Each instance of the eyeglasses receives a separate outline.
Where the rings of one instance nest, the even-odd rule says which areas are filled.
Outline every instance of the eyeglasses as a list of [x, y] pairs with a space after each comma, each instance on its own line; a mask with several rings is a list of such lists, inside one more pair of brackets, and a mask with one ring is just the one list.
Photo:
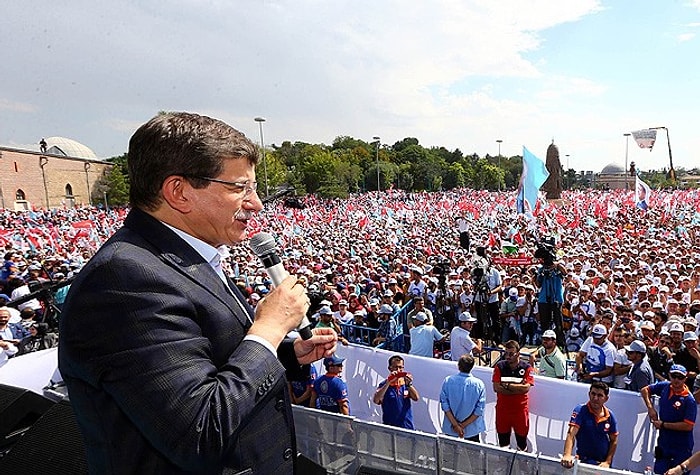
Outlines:
[[243, 191], [243, 197], [249, 197], [253, 192], [257, 192], [257, 187], [258, 183], [254, 181], [247, 180], [238, 182], [239, 181], [228, 181], [216, 178], [206, 177], [202, 176], [188, 175], [184, 175], [185, 177], [190, 178], [204, 180], [209, 182], [213, 182], [222, 184], [228, 187], [232, 191], [236, 193]]

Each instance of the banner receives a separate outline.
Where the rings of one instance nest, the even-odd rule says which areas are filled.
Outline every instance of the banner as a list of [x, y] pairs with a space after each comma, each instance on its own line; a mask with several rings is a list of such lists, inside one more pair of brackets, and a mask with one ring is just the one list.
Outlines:
[[633, 137], [640, 148], [648, 148], [651, 152], [654, 145], [656, 139], [657, 129], [642, 129], [644, 130], [633, 131], [632, 134]]
[[651, 190], [648, 184], [647, 184], [636, 175], [635, 186], [635, 206], [641, 209], [646, 210], [648, 209], [648, 205], [651, 193]]
[[549, 173], [543, 161], [530, 152], [527, 148], [523, 146], [523, 169], [516, 199], [517, 213], [532, 213], [535, 209], [537, 202], [540, 188], [544, 183], [548, 177]]
[[492, 262], [495, 264], [510, 266], [526, 266], [535, 263], [535, 260], [531, 257], [527, 256], [507, 257], [502, 257], [498, 256], [492, 258]]

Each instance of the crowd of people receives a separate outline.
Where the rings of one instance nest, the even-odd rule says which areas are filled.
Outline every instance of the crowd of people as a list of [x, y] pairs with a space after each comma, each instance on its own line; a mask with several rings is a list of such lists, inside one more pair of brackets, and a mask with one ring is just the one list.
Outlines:
[[[262, 229], [274, 233], [285, 267], [305, 286], [314, 304], [308, 313], [319, 327], [333, 327], [341, 336], [342, 345], [352, 341], [392, 349], [392, 342], [406, 330], [410, 341], [410, 353], [432, 358], [448, 342], [461, 373], [469, 373], [462, 355], [477, 355], [487, 346], [501, 347], [507, 356], [513, 344], [529, 349], [530, 365], [516, 356], [516, 360], [545, 376], [566, 378], [566, 358], [575, 359], [576, 379], [591, 384], [591, 401], [608, 397], [604, 385], [644, 393], [662, 382], [675, 383], [673, 368], [684, 368], [688, 399], [700, 391], [698, 333], [700, 306], [700, 193], [696, 190], [654, 192], [645, 211], [634, 207], [633, 191], [565, 191], [562, 203], [541, 202], [531, 215], [516, 214], [513, 195], [473, 190], [410, 194], [396, 190], [352, 196], [344, 200], [324, 200], [309, 196], [301, 200], [303, 207], [286, 208], [281, 201], [271, 203], [249, 221], [248, 230], [251, 235]], [[5, 249], [0, 277], [0, 304], [25, 299], [20, 305], [0, 308], [1, 360], [57, 345], [56, 325], [69, 283], [108, 237], [122, 226], [127, 209], [78, 208], [21, 212], [0, 209], [0, 244]], [[259, 262], [244, 244], [223, 250], [223, 269], [254, 309], [273, 285]], [[329, 382], [309, 388], [303, 383], [304, 373], [293, 398], [320, 408], [333, 399], [340, 412], [350, 413], [342, 403], [342, 388]], [[386, 380], [373, 397], [376, 404], [399, 400], [393, 393], [412, 399], [418, 395], [408, 376], [403, 375]], [[473, 438], [475, 428], [453, 408], [446, 411], [446, 432]], [[524, 430], [519, 421], [500, 421], [499, 439], [513, 429], [520, 449]], [[543, 242], [551, 243], [551, 262], [532, 257]], [[405, 327], [394, 316], [410, 300], [413, 308]], [[339, 376], [343, 361], [323, 360], [329, 375]], [[389, 371], [402, 373], [403, 359], [389, 362]], [[499, 398], [522, 383], [506, 380], [511, 389], [498, 388]], [[51, 289], [50, 303], [41, 289]], [[675, 430], [670, 422], [662, 430]]]

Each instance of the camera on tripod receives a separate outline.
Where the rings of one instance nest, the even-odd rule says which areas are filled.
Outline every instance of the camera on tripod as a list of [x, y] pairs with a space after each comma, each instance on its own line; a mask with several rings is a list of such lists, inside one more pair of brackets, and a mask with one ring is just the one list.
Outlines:
[[440, 289], [444, 291], [446, 286], [446, 279], [449, 274], [451, 265], [448, 259], [444, 257], [437, 257], [432, 260], [431, 264], [433, 268], [432, 270], [433, 274], [437, 277], [438, 281], [438, 285]]
[[556, 259], [555, 241], [554, 237], [543, 237], [542, 239], [536, 242], [536, 249], [534, 255], [535, 258], [542, 259], [545, 266], [547, 267], [552, 265]]

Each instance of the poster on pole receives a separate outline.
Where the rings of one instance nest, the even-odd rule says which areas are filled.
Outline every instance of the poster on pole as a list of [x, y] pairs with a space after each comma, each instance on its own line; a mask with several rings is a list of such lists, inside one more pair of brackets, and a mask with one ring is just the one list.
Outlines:
[[651, 152], [656, 140], [657, 130], [655, 129], [642, 129], [644, 130], [633, 131], [632, 134], [633, 137], [640, 148], [648, 148]]

